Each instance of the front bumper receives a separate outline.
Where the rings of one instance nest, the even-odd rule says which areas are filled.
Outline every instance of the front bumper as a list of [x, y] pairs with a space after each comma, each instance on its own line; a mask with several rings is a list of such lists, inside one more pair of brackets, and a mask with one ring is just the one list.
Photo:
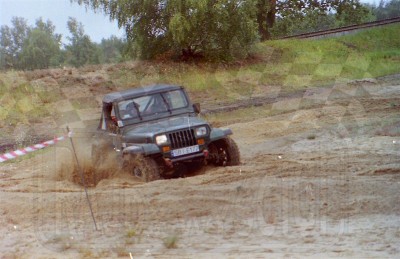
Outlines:
[[163, 158], [165, 163], [169, 168], [173, 168], [175, 163], [183, 161], [187, 161], [187, 162], [191, 161], [195, 159], [207, 159], [209, 154], [208, 150], [204, 149], [206, 150], [201, 151], [203, 152], [187, 155], [183, 156], [174, 158], [167, 158], [165, 157]]

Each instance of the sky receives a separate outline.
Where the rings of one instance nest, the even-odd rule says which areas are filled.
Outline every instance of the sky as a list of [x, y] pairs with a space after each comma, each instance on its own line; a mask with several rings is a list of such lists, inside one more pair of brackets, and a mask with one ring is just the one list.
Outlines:
[[49, 20], [56, 26], [56, 33], [59, 33], [63, 35], [62, 40], [65, 44], [68, 42], [67, 37], [71, 36], [67, 27], [67, 22], [69, 17], [73, 17], [83, 24], [85, 33], [90, 37], [92, 41], [100, 43], [102, 38], [108, 38], [112, 35], [123, 38], [125, 34], [123, 28], [119, 29], [116, 21], [110, 21], [109, 17], [100, 12], [95, 13], [91, 10], [86, 10], [86, 8], [75, 3], [71, 3], [70, 0], [0, 0], [0, 26], [5, 25], [11, 26], [11, 19], [16, 16], [25, 18], [30, 26], [34, 26], [36, 21], [40, 16], [45, 21]]
[[[56, 33], [59, 33], [63, 35], [62, 41], [66, 43], [68, 42], [67, 37], [70, 36], [67, 26], [68, 17], [73, 17], [83, 24], [85, 33], [90, 36], [91, 40], [99, 43], [104, 38], [108, 38], [112, 35], [119, 37], [124, 37], [124, 30], [117, 27], [117, 22], [109, 20], [109, 17], [100, 12], [96, 13], [91, 10], [86, 10], [86, 8], [75, 3], [71, 3], [70, 0], [0, 0], [0, 25], [11, 25], [11, 18], [15, 16], [25, 18], [30, 26], [34, 26], [36, 20], [41, 16], [44, 21], [48, 20], [52, 21], [56, 28]], [[361, 0], [362, 3], [373, 3], [378, 4], [380, 0]]]

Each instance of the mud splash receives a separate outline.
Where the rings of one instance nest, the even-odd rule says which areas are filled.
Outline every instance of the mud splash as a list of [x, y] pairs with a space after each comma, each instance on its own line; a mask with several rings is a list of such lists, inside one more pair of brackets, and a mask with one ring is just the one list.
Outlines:
[[109, 179], [119, 174], [123, 174], [123, 169], [115, 153], [110, 152], [106, 154], [104, 161], [99, 164], [93, 164], [91, 160], [88, 158], [85, 159], [82, 164], [79, 164], [79, 167], [76, 163], [72, 172], [72, 182], [83, 186], [92, 187], [96, 187], [98, 183], [105, 179]]

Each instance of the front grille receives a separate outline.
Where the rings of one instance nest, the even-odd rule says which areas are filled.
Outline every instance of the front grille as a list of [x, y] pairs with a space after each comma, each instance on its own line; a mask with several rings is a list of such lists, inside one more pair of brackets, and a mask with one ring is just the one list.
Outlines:
[[170, 142], [171, 142], [171, 148], [174, 149], [186, 147], [196, 145], [196, 140], [195, 136], [194, 131], [193, 129], [187, 129], [189, 130], [184, 130], [176, 132], [170, 133], [168, 134]]

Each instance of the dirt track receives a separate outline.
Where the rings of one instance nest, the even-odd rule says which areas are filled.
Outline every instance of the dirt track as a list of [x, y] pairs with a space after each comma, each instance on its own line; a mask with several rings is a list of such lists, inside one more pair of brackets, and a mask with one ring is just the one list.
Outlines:
[[[1, 223], [0, 253], [7, 258], [19, 257], [68, 258], [118, 257], [129, 258], [129, 252], [135, 258], [139, 256], [192, 257], [271, 257], [282, 256], [399, 257], [400, 250], [400, 78], [395, 76], [375, 81], [362, 81], [332, 88], [308, 89], [302, 98], [295, 97], [279, 100], [270, 106], [278, 115], [230, 125], [242, 154], [242, 166], [219, 168], [206, 168], [192, 177], [157, 181], [144, 184], [122, 173], [100, 181], [96, 187], [88, 189], [98, 230], [94, 230], [94, 226], [82, 187], [72, 182], [71, 167], [73, 162], [68, 143], [51, 149], [28, 160], [0, 165], [1, 207]], [[309, 103], [308, 108], [295, 108], [305, 102]], [[81, 152], [79, 158], [86, 156]]]

